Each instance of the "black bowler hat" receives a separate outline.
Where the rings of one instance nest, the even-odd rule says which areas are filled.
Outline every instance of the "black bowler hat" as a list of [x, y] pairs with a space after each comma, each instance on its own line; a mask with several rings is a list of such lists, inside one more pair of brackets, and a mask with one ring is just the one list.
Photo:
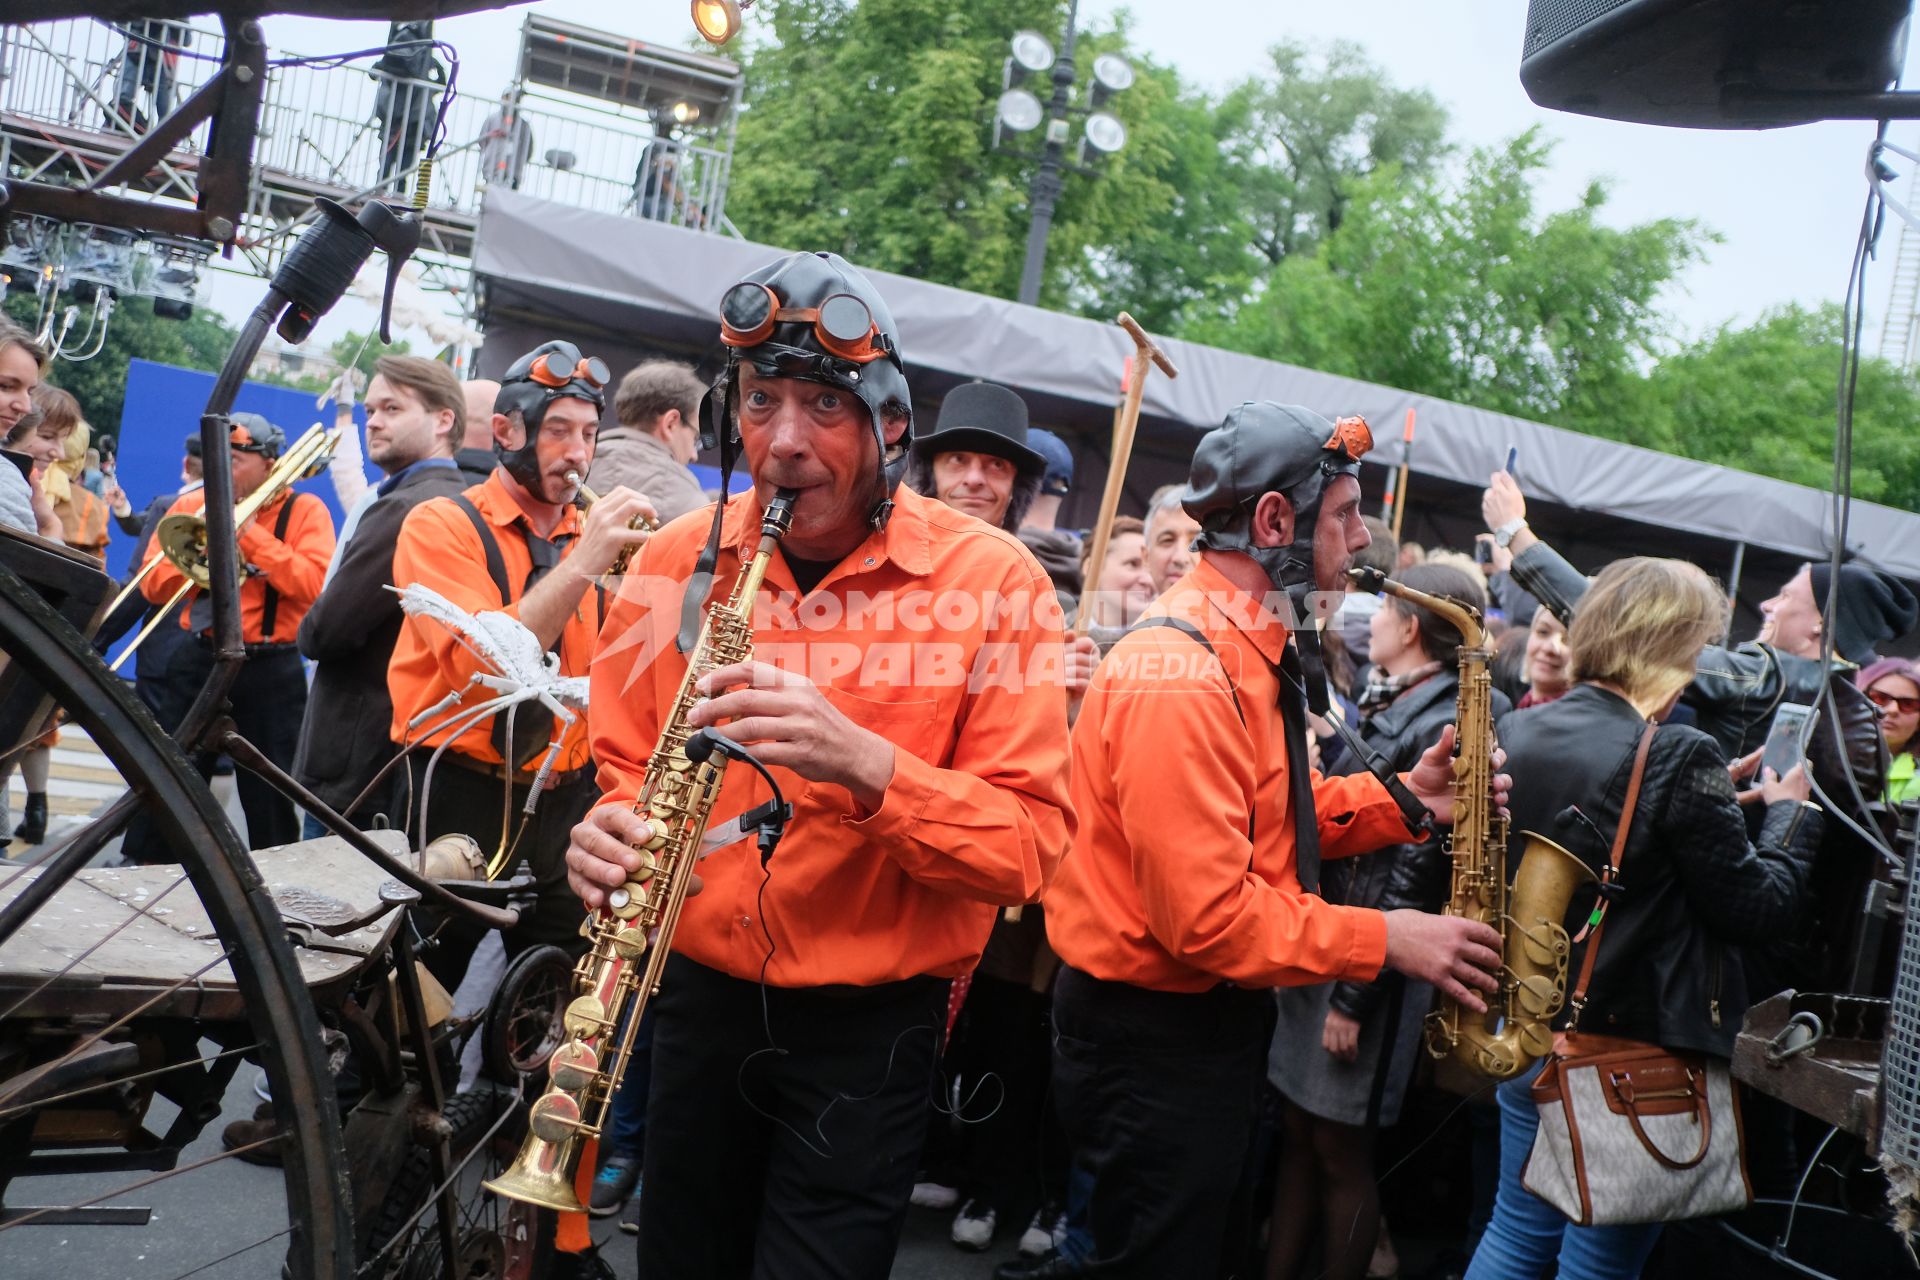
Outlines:
[[1028, 444], [1028, 409], [1019, 395], [1005, 387], [980, 380], [955, 387], [943, 400], [933, 431], [915, 441], [914, 450], [927, 459], [946, 452], [974, 452], [999, 457], [1013, 462], [1022, 474], [1044, 472], [1047, 460]]

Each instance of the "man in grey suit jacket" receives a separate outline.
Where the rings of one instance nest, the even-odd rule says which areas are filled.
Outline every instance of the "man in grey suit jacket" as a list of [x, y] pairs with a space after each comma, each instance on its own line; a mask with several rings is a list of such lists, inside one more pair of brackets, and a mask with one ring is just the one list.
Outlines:
[[707, 389], [688, 366], [660, 359], [639, 364], [623, 377], [613, 398], [618, 425], [599, 432], [588, 484], [600, 494], [624, 485], [651, 500], [663, 524], [687, 512], [704, 508], [709, 500], [688, 466], [698, 454], [698, 409]]

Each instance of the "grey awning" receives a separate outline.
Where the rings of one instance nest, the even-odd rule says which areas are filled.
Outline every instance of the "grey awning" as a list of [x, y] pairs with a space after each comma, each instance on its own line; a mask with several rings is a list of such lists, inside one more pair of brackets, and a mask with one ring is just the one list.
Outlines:
[[[1397, 465], [1402, 422], [1409, 407], [1418, 415], [1413, 471], [1459, 501], [1462, 486], [1478, 490], [1514, 445], [1520, 450], [1519, 474], [1530, 498], [1611, 522], [1640, 523], [1657, 547], [1662, 531], [1676, 533], [1674, 555], [1703, 539], [1743, 542], [1801, 559], [1825, 556], [1830, 497], [1823, 491], [1668, 455], [1387, 387], [1170, 339], [1162, 344], [1181, 371], [1177, 381], [1149, 377], [1142, 421], [1144, 448], [1170, 458], [1189, 454], [1195, 437], [1243, 400], [1301, 402], [1328, 414], [1361, 412], [1374, 426], [1378, 446], [1372, 460]], [[644, 220], [592, 213], [496, 189], [487, 192], [475, 252], [475, 270], [487, 285], [491, 324], [482, 368], [497, 371], [522, 347], [527, 325], [596, 332], [618, 343], [623, 333], [643, 332], [650, 344], [706, 354], [715, 344], [715, 313], [720, 294], [743, 275], [787, 251]], [[886, 273], [873, 274], [898, 323], [917, 397], [936, 396], [960, 379], [991, 378], [1026, 394], [1038, 422], [1077, 421], [1090, 431], [1109, 420], [1129, 342], [1119, 327]], [[1848, 540], [1858, 553], [1902, 577], [1920, 582], [1920, 515], [1856, 501]], [[497, 350], [491, 316], [520, 319], [507, 327]]]

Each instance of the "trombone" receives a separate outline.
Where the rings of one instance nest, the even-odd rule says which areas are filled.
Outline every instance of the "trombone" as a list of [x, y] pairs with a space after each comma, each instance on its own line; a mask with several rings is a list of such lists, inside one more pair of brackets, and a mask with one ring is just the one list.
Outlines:
[[[150, 556], [108, 608], [108, 614], [126, 600], [162, 557], [174, 564], [186, 578], [171, 598], [165, 602], [109, 667], [116, 672], [194, 587], [208, 589], [211, 584], [207, 553], [205, 512], [178, 512], [162, 518], [153, 536], [160, 554]], [[245, 525], [256, 513], [282, 496], [296, 482], [318, 474], [331, 458], [343, 427], [329, 431], [316, 424], [294, 442], [281, 456], [258, 488], [235, 506], [233, 514], [236, 529]]]

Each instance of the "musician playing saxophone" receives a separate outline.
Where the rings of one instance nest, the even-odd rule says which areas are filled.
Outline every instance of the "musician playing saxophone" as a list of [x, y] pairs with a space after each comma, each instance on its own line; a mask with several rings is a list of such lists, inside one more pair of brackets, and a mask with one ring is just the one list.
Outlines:
[[[1221, 1274], [1248, 1246], [1243, 1168], [1249, 1154], [1275, 1014], [1271, 987], [1335, 980], [1371, 981], [1386, 967], [1429, 982], [1473, 1008], [1494, 989], [1500, 934], [1472, 920], [1333, 905], [1317, 895], [1320, 859], [1358, 855], [1416, 838], [1386, 786], [1369, 774], [1324, 780], [1307, 769], [1303, 694], [1323, 679], [1310, 629], [1296, 636], [1292, 619], [1310, 618], [1310, 592], [1339, 592], [1353, 554], [1368, 545], [1356, 473], [1372, 438], [1360, 418], [1332, 422], [1308, 409], [1264, 402], [1244, 404], [1198, 443], [1182, 505], [1199, 526], [1197, 565], [1173, 583], [1097, 668], [1072, 734], [1072, 791], [1080, 823], [1073, 850], [1046, 899], [1048, 938], [1064, 963], [1054, 987], [1054, 1094], [1075, 1157], [1093, 1173], [1090, 1274], [1144, 1279]], [[1398, 782], [1442, 824], [1452, 816], [1451, 726]]]
[[[314, 495], [288, 491], [261, 510], [238, 532], [238, 551], [244, 567], [239, 604], [246, 657], [229, 697], [237, 729], [283, 769], [292, 766], [307, 700], [307, 684], [295, 640], [302, 618], [319, 594], [336, 543], [332, 519], [324, 503]], [[179, 725], [213, 668], [211, 596], [196, 587], [188, 593], [178, 624], [192, 636], [167, 665], [158, 719], [169, 732]], [[284, 431], [259, 414], [232, 413], [229, 443], [234, 499], [243, 500], [264, 485], [287, 444]], [[301, 825], [293, 803], [258, 776], [241, 769], [235, 779], [253, 849], [298, 841]], [[153, 605], [169, 602], [188, 579], [162, 555], [158, 537], [149, 541], [144, 563], [155, 562], [141, 583], [141, 592]], [[130, 824], [122, 852], [131, 862], [178, 861], [143, 813]], [[204, 490], [185, 492], [171, 506], [168, 515], [198, 514], [205, 508]], [[215, 761], [209, 756], [200, 762], [209, 777]]]
[[695, 512], [666, 525], [640, 553], [603, 630], [593, 668], [593, 748], [607, 797], [573, 833], [570, 879], [593, 909], [640, 863], [630, 847], [646, 833], [632, 806], [684, 671], [682, 583], [694, 578], [703, 542], [716, 549], [711, 600], [722, 601], [758, 540], [762, 511], [779, 488], [797, 492], [791, 525], [769, 567], [769, 599], [753, 609], [754, 658], [711, 673], [689, 718], [747, 746], [770, 769], [796, 811], [769, 862], [754, 839], [726, 835], [726, 823], [771, 797], [765, 782], [735, 763], [712, 810], [703, 892], [687, 901], [653, 1012], [653, 1074], [641, 1198], [641, 1272], [650, 1277], [887, 1277], [898, 1241], [924, 1135], [949, 982], [976, 964], [999, 907], [1037, 898], [1069, 839], [1062, 625], [1047, 574], [1016, 539], [899, 484], [913, 423], [896, 330], [881, 295], [856, 269], [834, 255], [796, 254], [755, 273], [723, 295], [721, 338], [730, 356], [701, 420], [736, 433], [755, 483], [713, 516]]
[[[604, 362], [556, 340], [524, 354], [503, 375], [492, 413], [497, 466], [482, 484], [417, 505], [402, 523], [393, 558], [394, 582], [428, 586], [466, 612], [502, 611], [520, 621], [557, 661], [562, 675], [584, 676], [608, 597], [597, 580], [625, 548], [643, 543], [649, 534], [628, 524], [652, 509], [640, 495], [616, 488], [584, 515], [576, 504], [577, 478], [591, 467], [608, 372]], [[504, 940], [510, 956], [537, 942], [576, 947], [581, 910], [565, 883], [566, 833], [597, 797], [582, 717], [567, 724], [534, 704], [475, 720], [463, 714], [493, 695], [472, 682], [480, 662], [452, 631], [436, 621], [416, 616], [402, 625], [388, 670], [392, 742], [413, 747], [401, 788], [410, 795], [409, 831], [421, 843], [453, 831], [473, 836], [490, 859], [505, 848], [507, 869], [526, 858], [539, 882], [538, 904]], [[478, 932], [448, 928], [425, 959], [450, 990], [463, 974]], [[533, 781], [555, 741], [560, 745], [530, 816], [523, 813]], [[433, 749], [450, 742], [450, 747], [428, 775]]]

